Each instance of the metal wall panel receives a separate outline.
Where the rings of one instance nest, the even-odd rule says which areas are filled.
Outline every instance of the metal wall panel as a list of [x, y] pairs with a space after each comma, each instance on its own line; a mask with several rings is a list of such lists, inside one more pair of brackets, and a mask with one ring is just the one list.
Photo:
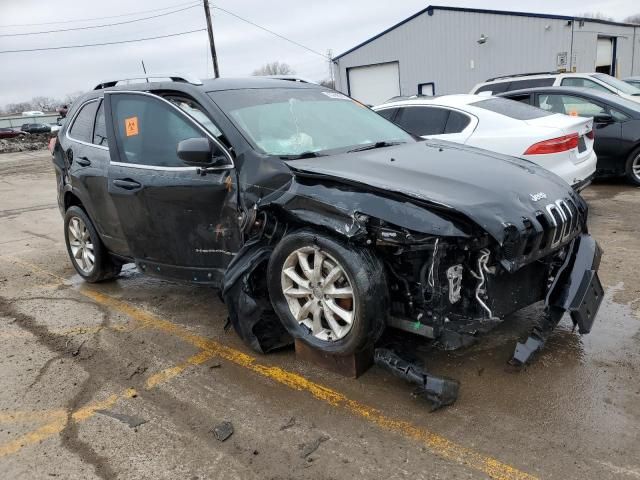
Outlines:
[[[434, 82], [436, 94], [467, 93], [476, 84], [491, 77], [519, 73], [553, 71], [558, 68], [558, 54], [566, 53], [568, 70], [571, 66], [573, 50], [576, 69], [580, 72], [594, 71], [596, 48], [598, 34], [618, 36], [617, 51], [619, 76], [631, 75], [634, 30], [638, 28], [589, 22], [571, 22], [565, 19], [556, 19], [434, 9], [431, 17], [427, 11], [338, 59], [335, 66], [336, 88], [347, 93], [346, 69], [350, 67], [395, 61], [399, 61], [401, 95], [416, 95], [419, 83]], [[633, 71], [640, 71], [640, 61], [634, 61]], [[484, 34], [488, 40], [481, 45], [478, 41]], [[640, 54], [636, 45], [636, 59], [640, 59]]]

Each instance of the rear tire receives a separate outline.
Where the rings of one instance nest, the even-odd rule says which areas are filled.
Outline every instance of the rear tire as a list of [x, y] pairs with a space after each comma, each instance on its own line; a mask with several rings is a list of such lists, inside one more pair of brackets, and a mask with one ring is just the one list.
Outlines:
[[292, 336], [323, 352], [338, 355], [349, 355], [372, 345], [378, 340], [384, 329], [388, 302], [387, 284], [382, 263], [370, 250], [345, 244], [327, 235], [304, 229], [292, 233], [283, 238], [273, 251], [269, 261], [267, 276], [271, 302], [283, 325]]
[[640, 186], [640, 148], [638, 148], [632, 152], [627, 161], [625, 170], [627, 179], [628, 179], [636, 186]]
[[115, 261], [110, 257], [89, 217], [83, 209], [77, 206], [72, 206], [65, 212], [64, 224], [65, 240], [68, 254], [72, 264], [80, 276], [89, 283], [96, 283], [114, 278], [120, 273], [122, 264]]

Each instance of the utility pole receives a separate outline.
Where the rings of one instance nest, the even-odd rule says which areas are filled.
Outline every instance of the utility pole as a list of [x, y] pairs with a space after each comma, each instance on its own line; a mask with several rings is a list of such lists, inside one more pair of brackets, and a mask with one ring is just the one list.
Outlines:
[[329, 70], [330, 80], [332, 84], [332, 88], [335, 89], [335, 83], [333, 67], [333, 63], [332, 59], [333, 57], [333, 53], [332, 49], [328, 49], [327, 52]]
[[214, 78], [219, 78], [219, 72], [216, 52], [213, 33], [212, 24], [209, 6], [208, 0], [203, 0], [204, 11], [207, 23], [207, 27], [210, 46], [213, 65], [214, 71]]

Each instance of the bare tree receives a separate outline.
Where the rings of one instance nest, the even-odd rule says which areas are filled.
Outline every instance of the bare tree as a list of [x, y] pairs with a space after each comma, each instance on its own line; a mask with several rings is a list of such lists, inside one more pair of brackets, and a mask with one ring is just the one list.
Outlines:
[[286, 63], [282, 63], [278, 61], [274, 61], [266, 64], [255, 70], [254, 69], [253, 75], [256, 76], [281, 75], [292, 75], [296, 72]]
[[615, 19], [614, 18], [604, 14], [600, 12], [587, 12], [580, 15], [579, 14], [580, 17], [589, 18], [600, 20], [612, 21]]
[[636, 14], [627, 17], [623, 20], [627, 23], [640, 24], [640, 14]]
[[22, 112], [31, 110], [34, 108], [30, 102], [19, 102], [17, 103], [11, 103], [6, 105], [4, 110], [8, 114], [18, 114]]
[[327, 78], [327, 79], [322, 80], [318, 83], [322, 86], [325, 87], [332, 89], [335, 89], [335, 84], [334, 80]]
[[64, 105], [68, 105], [69, 106], [79, 97], [84, 93], [81, 91], [77, 91], [75, 92], [69, 93], [65, 95], [62, 102], [60, 102]]
[[42, 96], [37, 96], [32, 99], [31, 102], [32, 105], [35, 109], [43, 111], [54, 111], [60, 102], [54, 98]]

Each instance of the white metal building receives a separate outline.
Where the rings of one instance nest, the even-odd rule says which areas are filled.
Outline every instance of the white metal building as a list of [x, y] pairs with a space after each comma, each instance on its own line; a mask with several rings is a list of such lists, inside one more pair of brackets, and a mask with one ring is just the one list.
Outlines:
[[334, 58], [333, 65], [337, 89], [367, 104], [376, 104], [398, 95], [466, 93], [476, 84], [492, 77], [519, 73], [561, 71], [589, 72], [598, 71], [621, 77], [640, 75], [640, 25], [636, 25], [577, 17], [438, 6], [430, 6]]

